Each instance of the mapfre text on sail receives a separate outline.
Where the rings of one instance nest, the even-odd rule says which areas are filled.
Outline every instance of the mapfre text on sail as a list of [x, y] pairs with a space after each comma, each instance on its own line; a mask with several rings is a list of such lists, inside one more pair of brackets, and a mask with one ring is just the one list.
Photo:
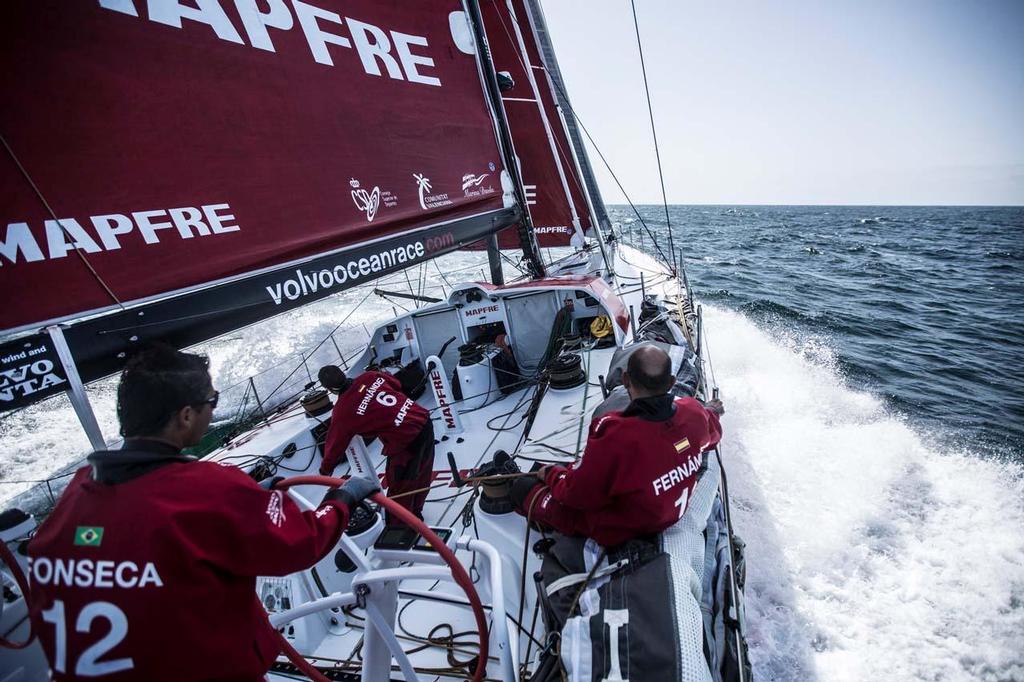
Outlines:
[[[440, 79], [423, 71], [434, 67], [434, 60], [421, 53], [429, 45], [425, 37], [383, 28], [348, 17], [342, 18], [339, 14], [301, 0], [207, 0], [203, 2], [186, 4], [175, 0], [97, 0], [100, 7], [134, 17], [148, 16], [149, 21], [180, 29], [195, 30], [210, 30], [221, 40], [276, 53], [271, 30], [288, 31], [297, 27], [304, 35], [313, 59], [318, 63], [333, 66], [334, 62], [328, 45], [354, 49], [366, 74], [382, 77], [381, 65], [391, 79], [433, 86], [442, 86]], [[245, 36], [236, 28], [235, 19], [240, 20]], [[413, 54], [413, 48], [422, 54]]]
[[108, 214], [89, 217], [87, 221], [68, 218], [57, 220], [46, 220], [43, 224], [44, 237], [37, 239], [27, 222], [8, 223], [4, 233], [0, 233], [0, 268], [8, 262], [14, 264], [20, 260], [31, 262], [65, 257], [76, 249], [91, 253], [121, 249], [123, 240], [141, 240], [148, 245], [158, 244], [171, 233], [181, 240], [239, 231], [229, 205], [224, 203], [199, 206], [139, 211], [128, 214]]

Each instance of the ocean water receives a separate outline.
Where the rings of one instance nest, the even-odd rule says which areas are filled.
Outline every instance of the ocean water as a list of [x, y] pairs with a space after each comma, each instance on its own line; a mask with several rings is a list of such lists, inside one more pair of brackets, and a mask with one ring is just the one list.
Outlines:
[[[736, 530], [748, 542], [747, 625], [757, 680], [814, 681], [896, 680], [1024, 682], [1024, 361], [1024, 209], [671, 206], [674, 240], [704, 311], [707, 348], [725, 405], [723, 455], [729, 477]], [[307, 380], [297, 350], [308, 350], [335, 332], [308, 363], [315, 370], [319, 357], [356, 349], [366, 342], [365, 324], [391, 312], [391, 304], [360, 288], [203, 345], [223, 400], [217, 418], [230, 419], [244, 404], [247, 377], [257, 371], [260, 395]], [[88, 446], [65, 402], [56, 399], [0, 420], [5, 456], [0, 461], [0, 502], [79, 460]], [[482, 254], [453, 254], [422, 270], [377, 285], [442, 294], [449, 280], [481, 277]], [[101, 426], [109, 437], [116, 435], [113, 380], [89, 387]], [[610, 211], [623, 227], [623, 239], [654, 253], [657, 248], [627, 206]], [[661, 207], [639, 207], [662, 249], [667, 248], [665, 217]]]
[[[998, 682], [1024, 679], [1024, 208], [721, 207], [671, 207], [675, 246], [682, 249], [690, 281], [703, 305], [712, 365], [726, 405], [723, 457], [730, 477], [735, 527], [748, 543], [747, 623], [755, 672], [760, 680], [984, 680]], [[639, 209], [665, 250], [665, 215], [659, 206]], [[618, 207], [612, 217], [623, 222], [627, 239], [640, 243], [641, 228], [631, 209]]]

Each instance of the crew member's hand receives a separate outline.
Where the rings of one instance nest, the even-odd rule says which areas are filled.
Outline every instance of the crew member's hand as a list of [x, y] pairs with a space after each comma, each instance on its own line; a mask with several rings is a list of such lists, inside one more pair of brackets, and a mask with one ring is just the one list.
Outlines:
[[552, 466], [551, 464], [541, 466], [535, 473], [535, 476], [542, 482], [546, 481], [547, 475], [550, 470]]
[[351, 508], [373, 494], [381, 490], [379, 483], [376, 479], [371, 479], [353, 476], [346, 481], [340, 488], [329, 490], [324, 497], [324, 501], [332, 499], [337, 499], [341, 501]]
[[265, 479], [259, 482], [260, 487], [268, 491], [273, 490], [277, 483], [283, 480], [286, 477], [280, 476], [274, 476]]
[[706, 403], [706, 408], [716, 413], [721, 416], [725, 413], [724, 405], [721, 400], [716, 398]]

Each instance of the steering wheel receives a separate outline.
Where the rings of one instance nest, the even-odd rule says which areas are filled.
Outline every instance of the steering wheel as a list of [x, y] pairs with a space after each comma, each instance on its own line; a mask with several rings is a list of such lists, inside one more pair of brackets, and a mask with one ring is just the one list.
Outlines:
[[[370, 499], [379, 504], [393, 516], [422, 535], [446, 562], [456, 583], [461, 587], [469, 602], [475, 619], [478, 632], [479, 650], [477, 666], [471, 682], [482, 682], [486, 673], [488, 657], [488, 631], [482, 603], [470, 577], [451, 549], [421, 520], [396, 502], [379, 492], [372, 495]], [[291, 662], [306, 675], [317, 682], [327, 682], [327, 678], [306, 660], [287, 640], [279, 631], [278, 637], [282, 650]], [[317, 475], [306, 475], [285, 479], [278, 482], [274, 488], [283, 489], [300, 485], [319, 485], [329, 487], [338, 487], [345, 483], [346, 479]]]
[[[27, 579], [18, 562], [7, 546], [5, 542], [0, 541], [0, 559], [7, 565], [19, 588], [24, 599], [29, 603], [29, 588]], [[18, 643], [9, 641], [0, 636], [0, 647], [11, 649], [22, 649], [31, 644], [35, 637], [31, 618], [29, 620], [29, 633], [27, 639], [23, 642]], [[31, 614], [31, 606], [29, 606], [29, 614]], [[0, 604], [0, 610], [2, 610], [2, 604]]]

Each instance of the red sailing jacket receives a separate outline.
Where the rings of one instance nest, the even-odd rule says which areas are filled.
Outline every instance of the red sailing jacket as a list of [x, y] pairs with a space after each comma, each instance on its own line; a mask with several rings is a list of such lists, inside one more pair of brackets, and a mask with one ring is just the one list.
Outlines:
[[329, 475], [342, 459], [352, 437], [358, 435], [368, 438], [377, 437], [381, 438], [384, 454], [390, 456], [402, 453], [421, 431], [429, 416], [428, 411], [402, 393], [400, 381], [389, 374], [369, 370], [355, 378], [349, 388], [340, 394], [333, 409], [331, 423], [326, 441], [321, 473]]
[[347, 523], [349, 511], [344, 503], [329, 500], [319, 510], [302, 512], [285, 493], [264, 490], [237, 468], [205, 462], [175, 462], [116, 485], [104, 485], [91, 479], [89, 467], [80, 469], [28, 547], [33, 601], [36, 611], [33, 622], [57, 680], [137, 680], [179, 682], [198, 680], [261, 680], [280, 651], [255, 589], [255, 575], [286, 575], [311, 566], [336, 544]]
[[[547, 473], [546, 482], [555, 501], [565, 507], [583, 512], [576, 515], [578, 527], [570, 530], [592, 538], [603, 546], [613, 546], [642, 535], [660, 532], [677, 522], [685, 510], [702, 462], [704, 451], [718, 444], [722, 433], [718, 415], [693, 398], [676, 398], [674, 402], [675, 412], [665, 421], [652, 421], [636, 416], [626, 416], [631, 410], [609, 413], [592, 422], [584, 454], [572, 470], [555, 466]], [[548, 501], [542, 497], [539, 504], [542, 508]]]

